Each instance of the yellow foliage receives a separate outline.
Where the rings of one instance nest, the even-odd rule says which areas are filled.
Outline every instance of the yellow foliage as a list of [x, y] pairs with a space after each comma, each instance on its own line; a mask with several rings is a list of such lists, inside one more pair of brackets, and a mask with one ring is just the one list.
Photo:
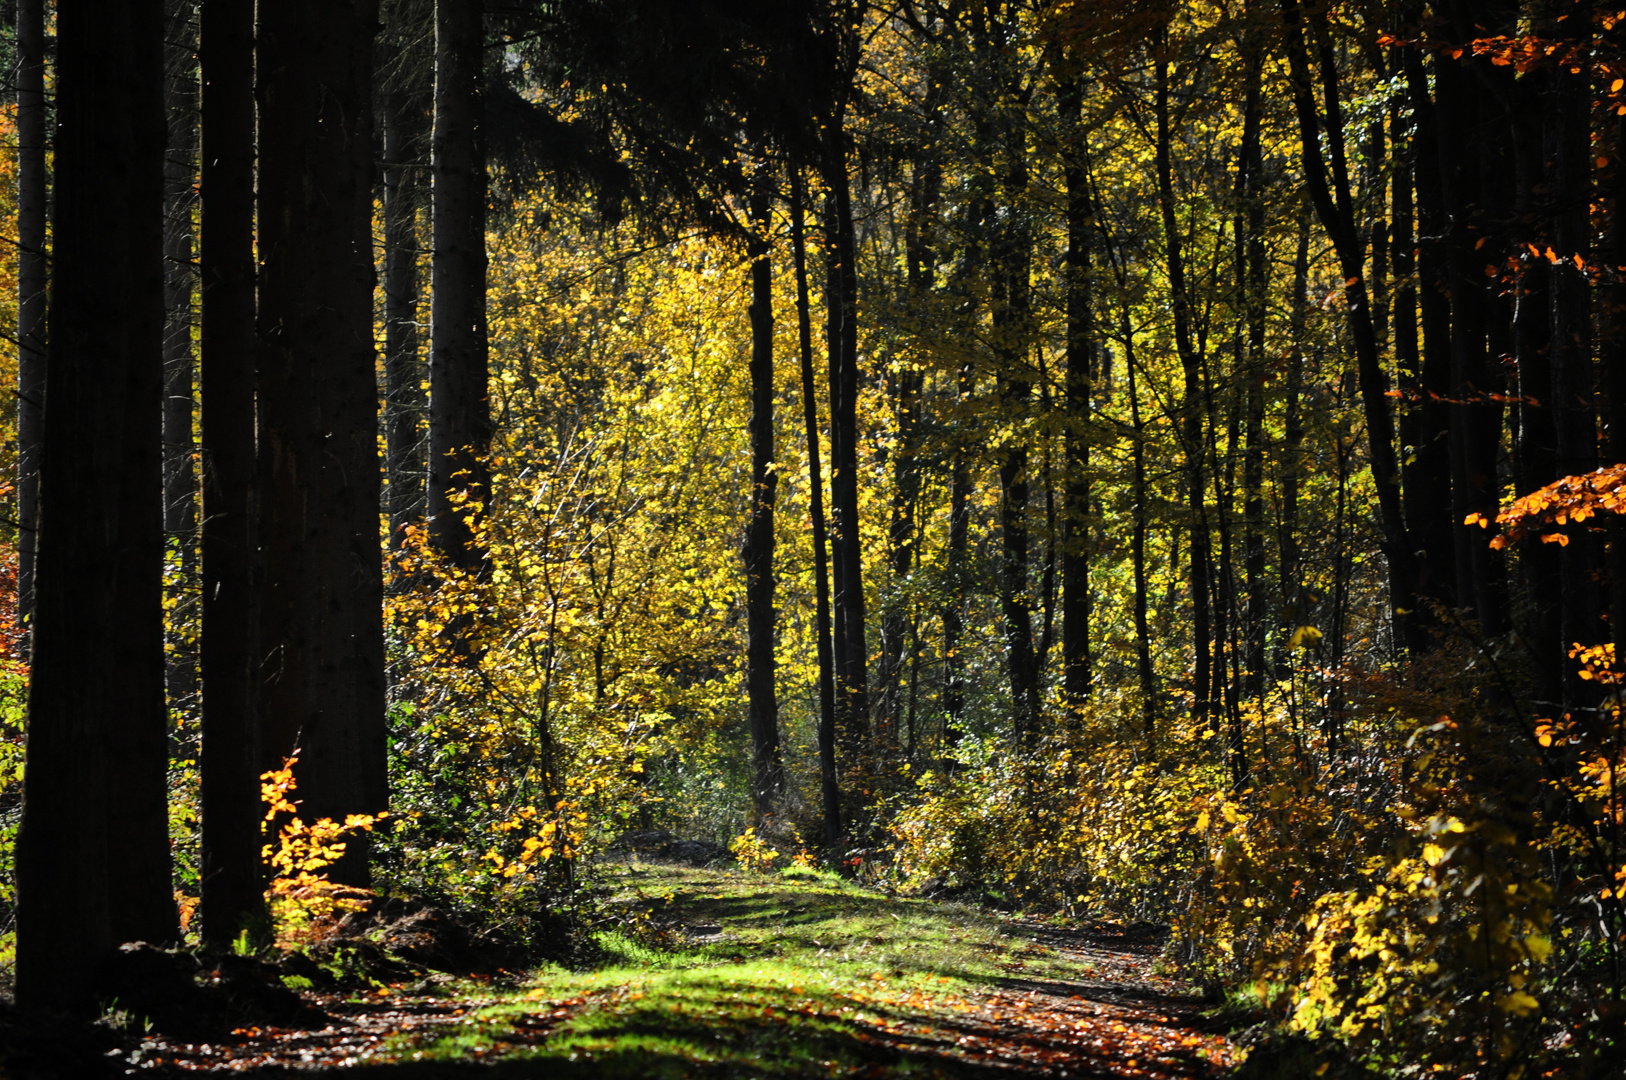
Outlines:
[[262, 857], [274, 872], [266, 895], [279, 947], [287, 949], [311, 943], [328, 934], [344, 912], [364, 910], [374, 894], [370, 891], [328, 881], [325, 869], [343, 857], [348, 846], [345, 837], [370, 830], [384, 815], [350, 814], [342, 824], [325, 817], [308, 826], [297, 814], [297, 803], [289, 798], [296, 788], [294, 773], [297, 756], [286, 758], [282, 767], [261, 775], [262, 801], [268, 806], [262, 822], [262, 833], [269, 834], [281, 815], [294, 815], [278, 828], [276, 843], [262, 846]]
[[729, 845], [729, 850], [744, 869], [750, 872], [762, 872], [768, 870], [780, 854], [777, 850], [770, 848], [762, 837], [758, 836], [754, 827], [748, 827], [745, 831], [733, 839]]

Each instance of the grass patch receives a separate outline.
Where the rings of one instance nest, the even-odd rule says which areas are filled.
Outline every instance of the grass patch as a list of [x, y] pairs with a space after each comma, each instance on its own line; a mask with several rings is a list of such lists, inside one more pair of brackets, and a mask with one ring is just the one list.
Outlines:
[[969, 906], [887, 896], [859, 888], [833, 875], [798, 868], [769, 874], [633, 864], [607, 870], [611, 905], [626, 911], [628, 924], [650, 927], [657, 946], [628, 933], [599, 933], [600, 965], [586, 971], [545, 970], [535, 973], [530, 984], [470, 1013], [446, 1031], [387, 1043], [384, 1055], [439, 1075], [452, 1063], [498, 1058], [497, 1075], [573, 1075], [663, 1077], [707, 1075], [778, 1077], [835, 1075], [862, 1066], [879, 1075], [953, 1074], [964, 1069], [939, 1057], [916, 1058], [865, 1034], [905, 1029], [912, 1017], [957, 1006], [1015, 974], [1024, 979], [1065, 981], [1088, 977], [1093, 969], [1032, 940], [1013, 935], [997, 920]]

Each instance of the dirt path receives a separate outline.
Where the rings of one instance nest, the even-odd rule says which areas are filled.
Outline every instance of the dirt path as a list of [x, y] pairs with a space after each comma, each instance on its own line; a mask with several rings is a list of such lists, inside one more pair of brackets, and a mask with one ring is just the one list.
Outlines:
[[[968, 1076], [1127, 1077], [1184, 1080], [1221, 1077], [1242, 1059], [1238, 1047], [1203, 1028], [1197, 1000], [1155, 970], [1159, 947], [1154, 939], [969, 915], [964, 908], [830, 890], [820, 894], [713, 875], [680, 880], [667, 898], [668, 926], [696, 945], [671, 962], [645, 955], [595, 973], [540, 975], [525, 989], [479, 996], [418, 996], [396, 990], [351, 999], [313, 998], [335, 1021], [321, 1030], [247, 1029], [230, 1045], [189, 1045], [148, 1038], [121, 1063], [133, 1075], [303, 1075], [360, 1066], [402, 1076], [687, 1076]], [[934, 927], [957, 947], [933, 942]]]

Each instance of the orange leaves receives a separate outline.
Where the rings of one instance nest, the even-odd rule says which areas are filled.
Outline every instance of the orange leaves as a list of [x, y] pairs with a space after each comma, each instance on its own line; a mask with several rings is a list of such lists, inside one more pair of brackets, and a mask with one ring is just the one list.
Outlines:
[[[1583, 522], [1603, 512], [1626, 513], [1626, 464], [1615, 464], [1582, 475], [1565, 477], [1518, 499], [1493, 519], [1504, 531], [1490, 540], [1491, 546], [1497, 550], [1543, 526], [1564, 526]], [[1566, 546], [1570, 539], [1562, 533], [1542, 533], [1541, 541]], [[1487, 528], [1491, 522], [1483, 514], [1471, 513], [1463, 523]]]

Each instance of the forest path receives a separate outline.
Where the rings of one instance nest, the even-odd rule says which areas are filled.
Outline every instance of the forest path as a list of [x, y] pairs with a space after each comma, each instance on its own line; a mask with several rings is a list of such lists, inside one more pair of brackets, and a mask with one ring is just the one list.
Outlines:
[[402, 987], [320, 1004], [341, 1021], [321, 1031], [255, 1030], [235, 1046], [189, 1046], [154, 1041], [127, 1065], [137, 1075], [225, 1072], [253, 1075], [304, 1075], [360, 1065], [381, 1076], [598, 1077], [985, 1076], [1126, 1077], [1182, 1080], [1222, 1076], [1243, 1057], [1235, 1045], [1204, 1029], [1196, 997], [1157, 970], [1157, 937], [1108, 926], [1061, 928], [1026, 919], [1003, 919], [970, 905], [885, 896], [809, 870], [766, 875], [637, 863], [610, 869], [611, 907], [626, 912], [621, 931], [600, 933], [601, 963], [589, 972], [542, 969], [503, 991], [472, 984]]

